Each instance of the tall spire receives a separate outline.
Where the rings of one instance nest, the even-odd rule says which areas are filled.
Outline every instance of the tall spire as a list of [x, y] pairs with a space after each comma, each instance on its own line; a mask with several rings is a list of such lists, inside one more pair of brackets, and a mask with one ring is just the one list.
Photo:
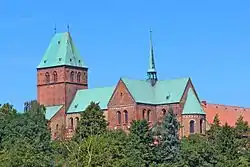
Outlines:
[[154, 86], [156, 83], [158, 79], [157, 78], [157, 73], [155, 65], [154, 56], [153, 46], [152, 41], [152, 31], [150, 28], [150, 48], [149, 63], [149, 67], [147, 72], [148, 78], [147, 80], [150, 81], [152, 86]]

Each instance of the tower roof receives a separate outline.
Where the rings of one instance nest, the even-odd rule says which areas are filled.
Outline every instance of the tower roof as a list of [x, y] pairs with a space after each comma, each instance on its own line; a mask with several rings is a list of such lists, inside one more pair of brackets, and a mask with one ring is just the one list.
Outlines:
[[66, 65], [70, 66], [87, 68], [87, 67], [74, 44], [70, 34], [69, 32], [64, 32], [66, 33], [56, 33], [53, 37], [40, 63], [37, 68], [42, 68], [53, 67], [57, 66]]

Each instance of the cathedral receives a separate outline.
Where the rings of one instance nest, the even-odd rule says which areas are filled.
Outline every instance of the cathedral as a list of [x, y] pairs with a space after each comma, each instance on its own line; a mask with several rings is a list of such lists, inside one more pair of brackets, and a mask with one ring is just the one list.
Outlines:
[[211, 104], [200, 100], [191, 78], [177, 78], [169, 80], [163, 80], [157, 77], [157, 73], [151, 36], [150, 39], [150, 47], [149, 62], [146, 79], [142, 79], [120, 78], [116, 85], [108, 87], [92, 88], [88, 89], [88, 68], [79, 53], [69, 32], [55, 33], [40, 63], [37, 67], [37, 98], [38, 102], [46, 107], [46, 118], [49, 122], [52, 138], [56, 139], [60, 137], [68, 138], [72, 138], [81, 114], [91, 102], [98, 102], [108, 123], [109, 129], [118, 129], [129, 130], [130, 126], [132, 120], [137, 120], [146, 119], [151, 126], [155, 123], [161, 120], [171, 107], [176, 115], [181, 125], [179, 132], [180, 137], [187, 136], [190, 134], [199, 133], [204, 134], [209, 128], [216, 114], [218, 114], [221, 124], [229, 123], [232, 127], [241, 115], [250, 123], [250, 108], [247, 108], [217, 104]]

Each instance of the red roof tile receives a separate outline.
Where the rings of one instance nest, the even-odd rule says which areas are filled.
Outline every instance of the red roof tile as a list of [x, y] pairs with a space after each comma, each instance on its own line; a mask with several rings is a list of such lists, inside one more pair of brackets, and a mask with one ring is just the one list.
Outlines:
[[225, 105], [217, 104], [213, 104], [207, 103], [204, 101], [203, 100], [202, 105], [204, 110], [206, 114], [206, 116], [208, 123], [212, 123], [216, 114], [218, 114], [221, 124], [223, 125], [227, 122], [230, 126], [234, 126], [238, 118], [239, 118], [241, 114], [246, 122], [247, 120], [250, 125], [250, 108], [246, 108], [242, 107]]

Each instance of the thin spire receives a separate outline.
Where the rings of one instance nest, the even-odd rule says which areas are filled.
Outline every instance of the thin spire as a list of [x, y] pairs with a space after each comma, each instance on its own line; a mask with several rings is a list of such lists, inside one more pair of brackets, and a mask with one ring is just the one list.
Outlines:
[[67, 28], [68, 34], [70, 32], [70, 28], [68, 23]]
[[154, 53], [153, 47], [152, 36], [152, 31], [150, 28], [150, 50], [149, 65], [149, 70], [157, 70], [155, 68]]
[[54, 31], [55, 35], [57, 33], [57, 29], [55, 24]]
[[155, 65], [154, 56], [153, 44], [152, 39], [152, 31], [150, 28], [150, 48], [149, 63], [149, 67], [147, 72], [148, 78], [147, 80], [150, 81], [152, 86], [154, 86], [156, 83], [158, 79], [157, 78], [157, 74]]

